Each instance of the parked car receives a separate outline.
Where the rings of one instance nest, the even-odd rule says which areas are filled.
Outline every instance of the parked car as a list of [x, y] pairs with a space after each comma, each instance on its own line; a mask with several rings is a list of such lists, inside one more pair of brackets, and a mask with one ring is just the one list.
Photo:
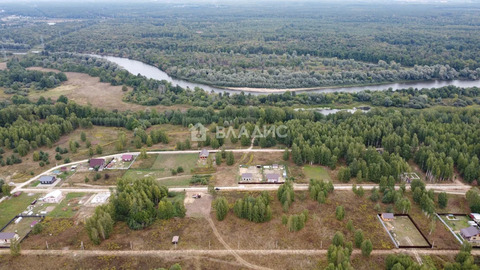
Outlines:
[[215, 186], [215, 190], [218, 191], [221, 189], [217, 187], [216, 188]]
[[32, 204], [30, 205], [35, 205], [37, 203], [37, 199], [36, 199], [30, 203]]
[[192, 197], [196, 199], [199, 198], [201, 198], [201, 194], [194, 194]]

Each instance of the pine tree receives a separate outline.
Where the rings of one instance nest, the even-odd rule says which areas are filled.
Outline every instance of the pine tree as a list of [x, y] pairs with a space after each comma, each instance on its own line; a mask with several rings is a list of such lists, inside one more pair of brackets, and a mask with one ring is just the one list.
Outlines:
[[373, 249], [373, 246], [370, 240], [368, 239], [366, 240], [364, 240], [361, 245], [362, 255], [365, 256], [369, 256]]
[[228, 151], [230, 152], [227, 152], [226, 164], [229, 166], [233, 165], [234, 163], [234, 155], [232, 151]]
[[220, 197], [216, 199], [213, 204], [216, 211], [216, 214], [217, 220], [221, 221], [224, 220], [228, 212], [228, 203], [225, 197]]
[[364, 239], [363, 232], [361, 229], [358, 229], [355, 231], [354, 238], [355, 247], [360, 248], [362, 243]]

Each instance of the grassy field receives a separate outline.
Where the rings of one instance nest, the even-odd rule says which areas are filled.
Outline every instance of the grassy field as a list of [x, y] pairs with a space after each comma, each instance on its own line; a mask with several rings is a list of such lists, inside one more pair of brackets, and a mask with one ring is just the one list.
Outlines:
[[26, 210], [27, 206], [34, 200], [41, 196], [38, 194], [31, 196], [29, 196], [23, 192], [20, 196], [16, 197], [12, 197], [6, 200], [0, 204], [0, 228], [4, 226], [13, 218], [17, 215]]
[[86, 195], [86, 193], [68, 193], [64, 199], [59, 203], [53, 211], [48, 214], [49, 217], [62, 218], [70, 218], [74, 216], [78, 210], [80, 205], [79, 203], [78, 203], [80, 199]]
[[312, 179], [323, 180], [327, 180], [331, 181], [330, 175], [329, 174], [325, 168], [319, 166], [315, 166], [305, 165], [303, 168], [304, 173], [307, 180]]

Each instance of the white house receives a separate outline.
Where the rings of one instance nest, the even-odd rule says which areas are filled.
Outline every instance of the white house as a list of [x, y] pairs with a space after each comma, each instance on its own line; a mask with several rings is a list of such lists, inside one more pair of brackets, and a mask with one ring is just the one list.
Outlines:
[[59, 203], [62, 199], [62, 192], [60, 190], [56, 190], [49, 193], [44, 197], [44, 201], [48, 203]]

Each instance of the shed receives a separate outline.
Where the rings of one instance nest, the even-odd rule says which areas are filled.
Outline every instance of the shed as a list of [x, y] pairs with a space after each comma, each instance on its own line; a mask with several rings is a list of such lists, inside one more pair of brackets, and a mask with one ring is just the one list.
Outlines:
[[252, 173], [243, 173], [241, 176], [242, 181], [251, 181], [253, 177]]
[[67, 171], [67, 167], [66, 166], [62, 166], [64, 167], [61, 167], [60, 171], [61, 169], [61, 172], [66, 172]]
[[277, 174], [267, 174], [266, 177], [267, 181], [270, 182], [278, 182], [279, 178], [279, 175]]
[[272, 165], [273, 169], [278, 169], [279, 165], [278, 164], [274, 164]]
[[207, 159], [209, 155], [209, 151], [205, 149], [202, 149], [200, 153], [199, 154], [199, 158], [202, 159]]
[[90, 159], [89, 166], [91, 168], [97, 168], [97, 166], [99, 170], [103, 170], [103, 169], [105, 165], [105, 159], [99, 158], [93, 158], [95, 159]]
[[57, 203], [61, 201], [62, 197], [62, 192], [60, 190], [56, 190], [49, 193], [44, 197], [44, 201], [48, 203]]
[[39, 180], [41, 184], [52, 184], [56, 181], [56, 177], [55, 176], [47, 175], [43, 175], [45, 176], [41, 176]]
[[37, 220], [36, 220], [34, 221], [30, 224], [31, 229], [32, 228], [37, 224], [40, 222]]
[[129, 154], [124, 154], [126, 155], [122, 155], [122, 160], [125, 162], [129, 162], [133, 160], [133, 155]]
[[394, 214], [392, 213], [382, 213], [381, 216], [382, 220], [385, 221], [392, 221], [394, 218]]
[[172, 240], [172, 244], [178, 244], [179, 238], [179, 236], [173, 236]]

